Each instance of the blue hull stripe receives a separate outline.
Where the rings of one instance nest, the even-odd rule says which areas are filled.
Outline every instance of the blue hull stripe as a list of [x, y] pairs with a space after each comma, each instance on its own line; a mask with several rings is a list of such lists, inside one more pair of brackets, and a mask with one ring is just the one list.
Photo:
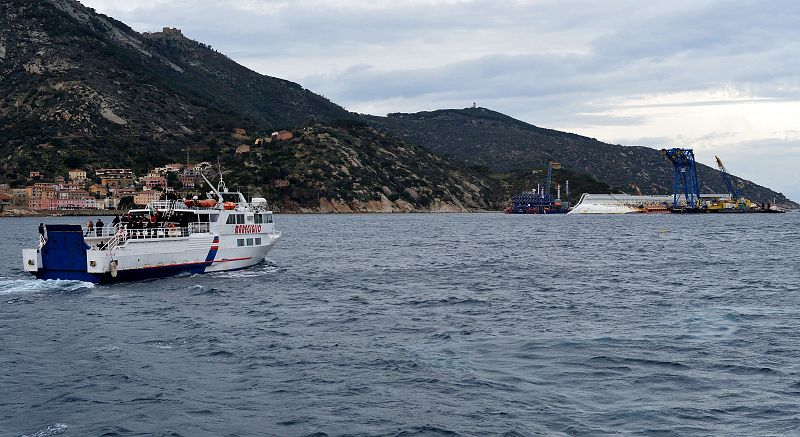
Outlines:
[[[116, 278], [109, 273], [95, 274], [86, 272], [86, 250], [89, 246], [81, 247], [71, 247], [69, 251], [71, 256], [79, 258], [75, 265], [63, 266], [65, 257], [63, 253], [58, 254], [57, 262], [53, 262], [53, 257], [48, 258], [49, 263], [45, 263], [44, 268], [33, 274], [39, 279], [68, 280], [77, 280], [96, 283], [110, 283], [167, 277], [185, 273], [196, 274], [205, 272], [206, 267], [212, 264], [218, 252], [219, 236], [215, 236], [210, 249], [205, 260], [200, 262], [176, 265], [150, 267], [141, 269], [119, 270]], [[73, 246], [77, 246], [78, 241], [83, 244], [83, 237], [79, 232], [74, 238]], [[82, 269], [75, 268], [78, 264], [82, 264]]]

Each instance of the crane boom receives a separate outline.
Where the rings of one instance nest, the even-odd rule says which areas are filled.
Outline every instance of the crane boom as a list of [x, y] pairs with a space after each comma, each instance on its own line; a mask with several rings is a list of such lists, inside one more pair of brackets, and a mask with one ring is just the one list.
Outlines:
[[552, 161], [548, 163], [548, 167], [545, 185], [545, 190], [544, 195], [549, 197], [552, 183], [552, 171], [555, 169], [560, 169], [562, 164]]
[[734, 184], [732, 179], [730, 175], [727, 171], [720, 158], [715, 156], [716, 160], [719, 170], [722, 174], [723, 178], [728, 190], [732, 197], [732, 200], [736, 201], [741, 198], [741, 192], [738, 187]]

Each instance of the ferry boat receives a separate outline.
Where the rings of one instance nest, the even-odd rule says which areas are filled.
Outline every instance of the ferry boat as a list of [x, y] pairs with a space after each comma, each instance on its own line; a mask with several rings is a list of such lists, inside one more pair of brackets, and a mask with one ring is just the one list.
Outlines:
[[229, 192], [221, 179], [216, 188], [206, 179], [213, 191], [204, 199], [195, 198], [182, 201], [167, 200], [152, 202], [143, 209], [132, 209], [116, 226], [91, 229], [78, 225], [46, 225], [40, 232], [39, 247], [32, 249], [23, 249], [23, 268], [40, 279], [78, 280], [98, 283], [106, 283], [164, 277], [185, 273], [207, 273], [247, 268], [262, 262], [269, 251], [280, 239], [281, 233], [275, 230], [272, 212], [264, 198], [254, 198], [248, 203], [241, 192]]

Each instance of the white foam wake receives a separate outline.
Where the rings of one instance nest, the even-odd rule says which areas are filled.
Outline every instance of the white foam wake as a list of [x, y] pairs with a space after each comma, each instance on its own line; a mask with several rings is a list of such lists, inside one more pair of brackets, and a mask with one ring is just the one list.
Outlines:
[[55, 435], [61, 434], [69, 427], [65, 424], [61, 423], [57, 423], [50, 425], [45, 428], [34, 433], [29, 435], [25, 434], [20, 437], [47, 437]]
[[25, 279], [12, 279], [0, 278], [0, 295], [11, 294], [50, 293], [48, 292], [63, 293], [75, 292], [79, 290], [93, 288], [95, 284], [87, 282], [72, 280], [47, 280]]

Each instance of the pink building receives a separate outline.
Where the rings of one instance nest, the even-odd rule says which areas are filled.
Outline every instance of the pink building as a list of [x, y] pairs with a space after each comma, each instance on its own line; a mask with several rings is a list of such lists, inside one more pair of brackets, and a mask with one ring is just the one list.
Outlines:
[[51, 205], [55, 202], [58, 196], [57, 185], [48, 183], [37, 183], [26, 188], [28, 200], [28, 208], [35, 210], [47, 210], [51, 209]]
[[96, 199], [94, 199], [86, 190], [72, 190], [68, 191], [60, 191], [58, 194], [58, 198], [56, 202], [52, 204], [50, 209], [66, 210], [87, 209], [96, 209], [97, 205]]

